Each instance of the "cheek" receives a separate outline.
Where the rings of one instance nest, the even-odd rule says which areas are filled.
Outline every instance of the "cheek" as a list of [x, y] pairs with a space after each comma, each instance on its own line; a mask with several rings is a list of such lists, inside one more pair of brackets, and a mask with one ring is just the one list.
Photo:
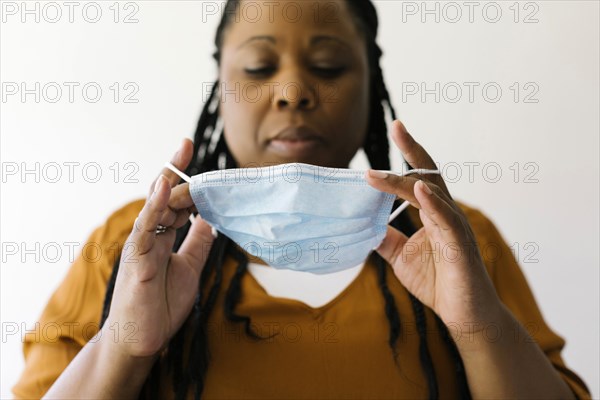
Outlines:
[[337, 125], [331, 128], [339, 134], [339, 139], [343, 139], [349, 147], [356, 147], [362, 145], [368, 122], [369, 106], [369, 85], [364, 83], [366, 78], [359, 77], [355, 77], [339, 85], [335, 97], [332, 96], [332, 101], [326, 104], [330, 114]]
[[236, 87], [235, 83], [222, 84], [221, 92], [220, 115], [222, 119], [224, 128], [224, 133], [227, 144], [235, 159], [240, 163], [244, 164], [252, 161], [257, 157], [259, 150], [256, 136], [260, 126], [261, 107], [260, 102], [251, 102], [246, 99], [251, 99], [254, 95], [250, 89], [242, 90], [240, 84]]

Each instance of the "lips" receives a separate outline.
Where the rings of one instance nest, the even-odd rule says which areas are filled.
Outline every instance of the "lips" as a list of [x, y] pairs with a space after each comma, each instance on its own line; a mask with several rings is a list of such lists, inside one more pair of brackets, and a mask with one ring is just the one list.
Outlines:
[[321, 144], [323, 140], [322, 136], [306, 126], [290, 126], [282, 130], [273, 137], [267, 140], [267, 145], [268, 149], [285, 157], [301, 157], [309, 155]]
[[291, 126], [282, 130], [275, 136], [269, 139], [269, 141], [276, 140], [298, 141], [299, 140], [322, 140], [321, 136], [311, 129], [305, 126], [299, 126], [297, 127]]

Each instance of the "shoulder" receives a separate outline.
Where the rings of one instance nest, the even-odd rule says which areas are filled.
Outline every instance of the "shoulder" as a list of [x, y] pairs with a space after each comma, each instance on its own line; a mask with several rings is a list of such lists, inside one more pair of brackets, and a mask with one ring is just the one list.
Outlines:
[[109, 238], [118, 238], [129, 234], [135, 220], [141, 211], [145, 203], [145, 199], [139, 199], [132, 201], [125, 204], [114, 211], [108, 216], [104, 225], [104, 237]]
[[[512, 263], [514, 259], [509, 247], [503, 238], [498, 229], [489, 216], [478, 208], [461, 201], [455, 199], [455, 202], [464, 214], [472, 231], [479, 251], [484, 261], [487, 271], [493, 279], [499, 264]], [[410, 218], [417, 228], [421, 228], [422, 224], [419, 217], [419, 210], [410, 206], [407, 210], [409, 212]]]
[[[103, 224], [95, 228], [78, 250], [76, 256], [65, 277], [53, 294], [42, 314], [41, 321], [96, 321], [100, 315], [102, 302], [104, 298], [106, 286], [112, 272], [115, 263], [119, 256], [136, 218], [144, 204], [144, 200], [136, 200], [123, 205], [110, 214]], [[83, 345], [86, 341], [81, 337], [76, 338], [79, 343]]]
[[[136, 217], [144, 203], [144, 200], [137, 200], [125, 204], [111, 213], [103, 224], [94, 229], [77, 252], [77, 256], [67, 272], [65, 277], [59, 286], [54, 292], [41, 317], [42, 321], [97, 321], [101, 312], [101, 306], [104, 299], [106, 287], [116, 261], [131, 230]], [[81, 336], [75, 339], [82, 345], [87, 341]]]
[[484, 212], [479, 209], [460, 201], [455, 201], [466, 217], [477, 239], [488, 240], [497, 233], [497, 228], [489, 217]]
[[[103, 224], [95, 228], [80, 248], [64, 279], [52, 294], [34, 328], [25, 335], [23, 342], [23, 352], [25, 360], [25, 368], [13, 390], [16, 398], [40, 398], [53, 383], [85, 344], [98, 332], [107, 283], [118, 255], [132, 228], [133, 224], [146, 200], [142, 199], [126, 203], [110, 214]], [[52, 326], [52, 332], [58, 331], [57, 336], [50, 337], [45, 334], [47, 326]]]
[[483, 260], [489, 275], [496, 286], [498, 291], [498, 284], [499, 274], [508, 275], [511, 281], [514, 274], [523, 275], [514, 256], [513, 251], [500, 232], [496, 225], [488, 215], [479, 209], [460, 201], [455, 201], [465, 215], [474, 235], [477, 245], [478, 250]]
[[145, 204], [145, 199], [138, 199], [127, 203], [114, 211], [109, 215], [105, 223], [105, 237], [118, 237], [123, 235], [125, 231], [130, 231], [133, 224]]
[[495, 285], [498, 285], [499, 274], [507, 275], [512, 280], [516, 274], [522, 277], [522, 272], [515, 257], [512, 249], [490, 217], [480, 210], [461, 202], [456, 202], [464, 213], [474, 234], [477, 246], [488, 271]]
[[145, 203], [145, 199], [136, 199], [125, 204], [116, 209], [108, 216], [103, 224], [97, 227], [90, 236], [85, 246], [94, 246], [99, 254], [97, 260], [104, 280], [107, 281], [112, 271], [113, 265], [116, 258], [119, 254], [132, 229], [134, 223]]
[[139, 199], [129, 202], [117, 208], [107, 217], [103, 223], [95, 228], [83, 243], [71, 268], [68, 275], [77, 274], [77, 271], [88, 276], [94, 271], [94, 274], [99, 276], [104, 283], [107, 281], [111, 273], [115, 260], [119, 256], [123, 246], [132, 229], [134, 222], [145, 203], [145, 199]]

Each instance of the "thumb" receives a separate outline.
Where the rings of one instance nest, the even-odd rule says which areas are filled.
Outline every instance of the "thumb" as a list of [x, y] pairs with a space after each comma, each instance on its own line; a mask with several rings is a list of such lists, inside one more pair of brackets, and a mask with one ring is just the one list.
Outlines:
[[388, 225], [387, 228], [387, 232], [386, 236], [379, 246], [375, 249], [390, 265], [394, 266], [397, 260], [400, 256], [403, 248], [405, 244], [408, 240], [407, 236], [398, 230], [393, 227]]

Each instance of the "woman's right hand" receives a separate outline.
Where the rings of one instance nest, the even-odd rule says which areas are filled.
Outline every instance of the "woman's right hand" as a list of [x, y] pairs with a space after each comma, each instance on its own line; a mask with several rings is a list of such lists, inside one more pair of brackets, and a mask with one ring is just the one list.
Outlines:
[[[176, 230], [187, 222], [191, 210], [173, 210], [168, 208], [172, 188], [178, 183], [180, 178], [166, 167], [151, 187], [149, 196], [135, 223], [132, 231], [124, 245], [109, 314], [105, 325], [113, 331], [117, 328], [119, 334], [109, 333], [118, 339], [118, 346], [126, 355], [138, 357], [154, 356], [163, 348], [182, 325], [191, 311], [198, 291], [199, 279], [214, 239], [209, 225], [198, 216], [194, 220], [186, 237], [177, 253], [172, 253]], [[185, 139], [170, 163], [184, 171], [192, 158], [193, 144], [189, 139]], [[164, 215], [174, 211], [181, 217], [171, 223], [165, 233], [155, 234], [157, 224], [164, 224]]]

